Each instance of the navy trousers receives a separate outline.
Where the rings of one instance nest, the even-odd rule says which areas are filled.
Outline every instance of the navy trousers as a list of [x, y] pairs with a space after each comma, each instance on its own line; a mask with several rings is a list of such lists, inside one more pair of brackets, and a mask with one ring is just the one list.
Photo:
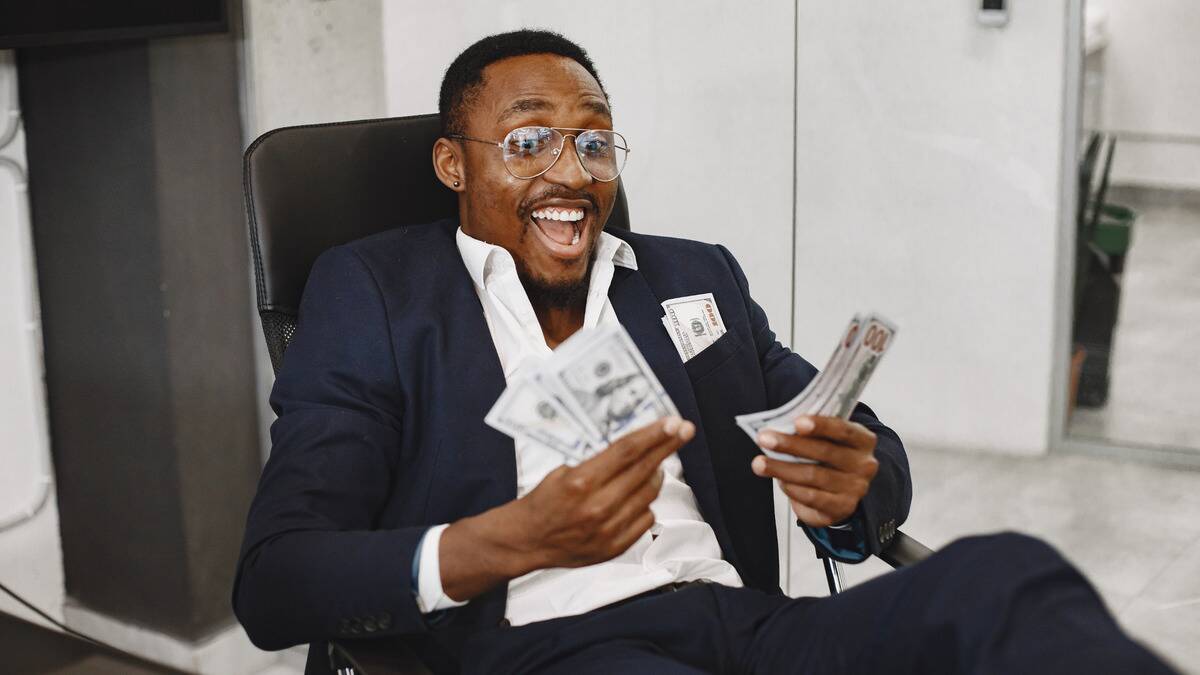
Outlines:
[[470, 638], [462, 653], [465, 673], [557, 673], [572, 675], [620, 673], [690, 674], [697, 673], [1067, 673], [1172, 673], [1160, 660], [1121, 632], [1090, 583], [1049, 545], [1024, 535], [1003, 534], [959, 540], [917, 565], [890, 573], [831, 597], [791, 599], [754, 590], [706, 584], [643, 598], [589, 613], [521, 626], [490, 629]]

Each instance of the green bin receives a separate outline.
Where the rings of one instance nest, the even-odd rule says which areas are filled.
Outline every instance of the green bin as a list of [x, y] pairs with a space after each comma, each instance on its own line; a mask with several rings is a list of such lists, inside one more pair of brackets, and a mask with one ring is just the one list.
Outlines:
[[1114, 204], [1106, 204], [1102, 207], [1099, 220], [1092, 238], [1093, 244], [1102, 251], [1110, 256], [1123, 257], [1129, 249], [1132, 239], [1132, 229], [1137, 217], [1136, 212], [1126, 207]]

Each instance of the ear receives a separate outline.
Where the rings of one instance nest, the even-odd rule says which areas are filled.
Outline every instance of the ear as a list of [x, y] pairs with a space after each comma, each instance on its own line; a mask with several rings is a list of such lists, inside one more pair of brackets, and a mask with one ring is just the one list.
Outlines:
[[465, 188], [465, 162], [462, 156], [462, 148], [456, 143], [442, 136], [436, 141], [432, 151], [432, 157], [434, 170], [439, 180], [451, 190], [461, 193]]

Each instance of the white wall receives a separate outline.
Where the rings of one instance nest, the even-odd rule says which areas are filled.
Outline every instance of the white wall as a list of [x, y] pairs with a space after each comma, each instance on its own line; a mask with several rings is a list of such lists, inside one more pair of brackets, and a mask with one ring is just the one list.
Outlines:
[[[524, 27], [554, 29], [580, 44], [591, 56], [612, 100], [616, 128], [628, 137], [632, 151], [623, 179], [628, 194], [634, 230], [726, 244], [745, 268], [754, 293], [785, 343], [790, 332], [792, 204], [792, 124], [793, 6], [789, 0], [760, 0], [735, 3], [712, 0], [614, 1], [603, 4], [546, 0], [506, 0], [495, 2], [384, 0], [384, 32], [388, 114], [397, 115], [436, 112], [438, 88], [446, 67], [466, 46], [486, 35]], [[727, 146], [715, 152], [688, 154], [698, 135], [729, 139]], [[762, 130], [759, 140], [745, 141], [745, 130]]]
[[[40, 319], [29, 216], [23, 128], [20, 121], [15, 60], [11, 51], [0, 51], [0, 384], [0, 491], [0, 581], [61, 621], [64, 592], [58, 513], [52, 490], [53, 479], [49, 456]], [[0, 595], [0, 611], [42, 622], [6, 595]]]
[[284, 126], [376, 117], [384, 111], [383, 65], [380, 24], [380, 0], [245, 0], [243, 15], [244, 46], [243, 50], [245, 123], [246, 139], [251, 140], [269, 130]]
[[888, 4], [799, 0], [797, 161], [796, 342], [799, 351], [823, 360], [853, 311], [879, 310], [900, 324], [898, 337], [864, 397], [911, 444], [1027, 454], [1044, 453], [1049, 436], [1053, 350], [1066, 30], [1066, 0], [1012, 0], [1009, 26], [989, 29], [975, 22], [975, 5], [954, 0]]
[[1104, 85], [1102, 121], [1104, 129], [1187, 139], [1187, 142], [1121, 140], [1118, 145], [1113, 171], [1114, 182], [1200, 189], [1200, 22], [1200, 4], [1194, 0], [1089, 0], [1107, 10], [1109, 42], [1104, 54]]

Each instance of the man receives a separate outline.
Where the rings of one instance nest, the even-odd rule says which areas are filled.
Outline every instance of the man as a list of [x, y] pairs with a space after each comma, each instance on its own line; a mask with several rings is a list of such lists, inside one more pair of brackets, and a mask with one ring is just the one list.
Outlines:
[[[433, 149], [434, 171], [459, 197], [458, 219], [386, 233], [330, 250], [313, 267], [294, 338], [272, 395], [274, 444], [249, 519], [233, 604], [253, 642], [270, 650], [310, 642], [309, 672], [323, 672], [326, 640], [402, 636], [435, 671], [489, 672], [1151, 672], [1165, 668], [1119, 632], [1089, 584], [1049, 547], [1029, 538], [1007, 535], [959, 541], [924, 562], [829, 598], [792, 600], [779, 593], [771, 478], [779, 479], [801, 527], [829, 554], [853, 562], [880, 551], [908, 511], [912, 485], [899, 437], [861, 405], [849, 421], [821, 417], [796, 419], [795, 433], [762, 435], [758, 445], [820, 463], [804, 464], [770, 460], [734, 425], [734, 415], [774, 407], [800, 391], [816, 373], [812, 366], [777, 343], [731, 254], [720, 246], [603, 230], [616, 197], [625, 139], [614, 132], [606, 92], [583, 49], [550, 32], [522, 31], [484, 38], [461, 54], [446, 72], [439, 103], [445, 132]], [[543, 358], [577, 330], [622, 323], [681, 412], [624, 436], [588, 461], [569, 468], [548, 448], [512, 440], [485, 426], [482, 418], [523, 361]], [[712, 292], [728, 333], [683, 363], [660, 321], [662, 300]], [[628, 402], [603, 402], [618, 413]]]

